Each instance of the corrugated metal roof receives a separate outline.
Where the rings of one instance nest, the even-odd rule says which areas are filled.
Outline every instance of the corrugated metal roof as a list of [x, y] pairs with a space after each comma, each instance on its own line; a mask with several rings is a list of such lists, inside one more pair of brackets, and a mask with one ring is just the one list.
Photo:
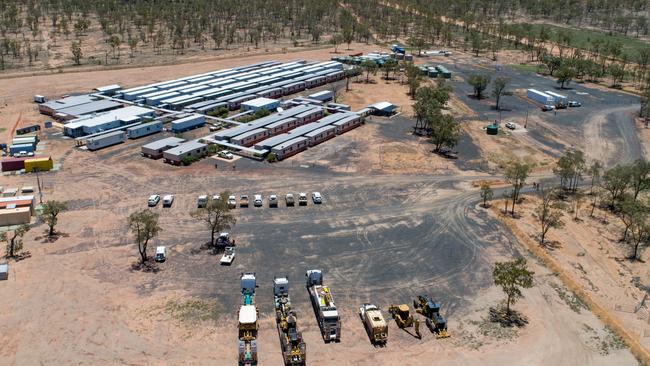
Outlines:
[[142, 148], [144, 148], [152, 150], [156, 150], [169, 146], [177, 146], [182, 143], [185, 142], [185, 139], [174, 137], [169, 137], [167, 138], [161, 139], [142, 146]]
[[305, 141], [308, 139], [304, 137], [297, 137], [290, 140], [284, 142], [275, 146], [273, 146], [273, 149], [277, 149], [280, 150], [300, 142]]

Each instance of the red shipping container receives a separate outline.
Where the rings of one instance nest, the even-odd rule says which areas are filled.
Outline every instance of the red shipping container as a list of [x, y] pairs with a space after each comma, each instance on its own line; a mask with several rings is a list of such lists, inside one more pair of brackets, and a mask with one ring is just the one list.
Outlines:
[[12, 158], [5, 158], [0, 161], [0, 170], [4, 172], [11, 171], [15, 171], [19, 170], [24, 169], [24, 165], [25, 160], [37, 158], [47, 157], [39, 155], [39, 156], [26, 157]]

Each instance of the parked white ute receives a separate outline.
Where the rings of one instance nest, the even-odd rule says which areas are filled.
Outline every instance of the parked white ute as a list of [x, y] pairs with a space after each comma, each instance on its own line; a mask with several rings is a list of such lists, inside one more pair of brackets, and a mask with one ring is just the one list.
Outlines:
[[163, 198], [163, 207], [171, 207], [173, 203], [174, 199], [174, 196], [172, 195], [165, 195]]
[[277, 195], [273, 194], [272, 193], [269, 197], [269, 207], [278, 207], [278, 200]]
[[160, 195], [156, 194], [149, 196], [148, 201], [148, 206], [150, 207], [154, 207], [159, 203], [160, 199]]
[[257, 207], [261, 207], [263, 204], [262, 195], [257, 194], [255, 195], [254, 196], [254, 206]]
[[165, 246], [157, 246], [156, 249], [156, 253], [154, 259], [157, 262], [165, 262], [166, 260], [166, 250]]
[[200, 208], [205, 208], [207, 204], [208, 198], [208, 196], [206, 195], [202, 195], [198, 197], [197, 203], [197, 207]]
[[228, 207], [232, 209], [232, 208], [236, 208], [237, 204], [236, 197], [234, 195], [230, 195], [228, 199]]
[[234, 247], [226, 247], [223, 255], [221, 259], [220, 260], [220, 264], [223, 265], [231, 265], [234, 259], [235, 255], [235, 251]]
[[322, 203], [322, 197], [320, 193], [318, 192], [313, 192], [312, 195], [312, 199], [315, 204], [319, 204]]

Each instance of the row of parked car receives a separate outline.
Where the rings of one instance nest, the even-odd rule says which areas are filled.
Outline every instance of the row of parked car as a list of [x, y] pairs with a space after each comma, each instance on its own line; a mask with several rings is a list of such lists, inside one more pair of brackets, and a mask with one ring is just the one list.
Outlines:
[[[239, 207], [249, 207], [249, 196], [245, 194], [240, 195], [239, 202], [235, 195], [230, 195], [227, 202], [229, 208], [236, 208], [239, 204]], [[275, 194], [270, 194], [268, 198], [268, 207], [278, 207], [279, 203], [279, 197]], [[287, 193], [284, 198], [285, 204], [288, 207], [295, 206], [296, 200], [292, 193]], [[264, 197], [260, 194], [255, 194], [253, 197], [253, 205], [256, 207], [262, 207], [264, 204]], [[298, 194], [298, 206], [306, 206], [308, 202], [308, 198], [307, 193], [303, 192]], [[315, 204], [322, 204], [322, 195], [318, 192], [313, 192], [311, 195], [312, 202]], [[200, 196], [198, 203], [198, 207], [202, 207], [207, 201], [207, 196]], [[219, 196], [215, 196], [214, 199]]]
[[[240, 195], [239, 202], [235, 195], [229, 195], [227, 202], [229, 208], [244, 207], [249, 207], [249, 196], [245, 194]], [[159, 194], [155, 194], [148, 197], [148, 207], [156, 207], [161, 200], [161, 196]], [[162, 207], [171, 207], [174, 201], [174, 195], [169, 194], [162, 197]], [[262, 194], [255, 194], [253, 197], [253, 205], [256, 207], [262, 207], [264, 204], [264, 200]], [[287, 193], [284, 198], [286, 207], [295, 206], [296, 201], [292, 193]], [[298, 206], [306, 206], [308, 202], [308, 198], [307, 193], [302, 192], [298, 194]], [[279, 197], [274, 194], [270, 194], [268, 200], [268, 207], [278, 207]], [[208, 201], [208, 195], [202, 195], [198, 197], [197, 203], [197, 207], [201, 208], [205, 207]], [[322, 204], [322, 195], [318, 192], [313, 192], [311, 195], [312, 202], [315, 204]], [[221, 200], [221, 195], [213, 195], [212, 200]]]

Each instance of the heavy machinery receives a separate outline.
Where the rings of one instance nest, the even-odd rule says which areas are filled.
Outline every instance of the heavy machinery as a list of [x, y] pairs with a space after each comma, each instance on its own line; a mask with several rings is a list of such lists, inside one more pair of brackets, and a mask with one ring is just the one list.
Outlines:
[[306, 364], [306, 344], [303, 339], [302, 334], [297, 328], [297, 317], [296, 313], [291, 307], [291, 303], [289, 295], [289, 282], [287, 276], [274, 278], [273, 282], [274, 294], [274, 303], [276, 314], [276, 322], [280, 341], [284, 364], [288, 366], [301, 366]]
[[323, 285], [322, 271], [317, 269], [306, 271], [306, 283], [312, 304], [323, 338], [325, 342], [340, 342], [341, 332], [341, 325], [340, 318], [329, 287]]
[[243, 273], [240, 280], [243, 305], [240, 305], [238, 326], [239, 330], [238, 335], [239, 339], [238, 344], [238, 362], [239, 366], [248, 366], [257, 365], [258, 358], [257, 351], [258, 312], [258, 310], [254, 302], [254, 298], [256, 286], [256, 278], [254, 273], [248, 273]]
[[429, 296], [423, 295], [419, 295], [417, 299], [413, 301], [413, 305], [417, 313], [419, 313], [425, 317], [427, 326], [432, 333], [436, 334], [436, 338], [445, 338], [449, 337], [447, 330], [447, 324], [445, 319], [440, 313], [440, 304], [433, 301]]
[[376, 306], [372, 304], [364, 303], [360, 308], [359, 315], [363, 322], [366, 330], [372, 343], [378, 345], [384, 345], [387, 343], [388, 329], [387, 322], [386, 322], [380, 309]]
[[396, 323], [398, 327], [402, 329], [410, 327], [414, 325], [414, 320], [409, 308], [408, 304], [402, 304], [398, 305], [390, 305], [388, 311], [392, 316]]

